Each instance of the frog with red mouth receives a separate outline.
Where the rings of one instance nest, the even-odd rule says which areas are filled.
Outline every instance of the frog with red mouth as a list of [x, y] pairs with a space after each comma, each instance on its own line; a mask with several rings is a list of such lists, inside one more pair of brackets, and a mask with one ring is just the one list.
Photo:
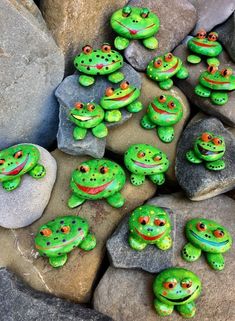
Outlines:
[[136, 186], [143, 184], [145, 180], [145, 176], [148, 176], [153, 183], [157, 185], [162, 185], [165, 181], [165, 173], [168, 169], [169, 165], [169, 161], [166, 154], [157, 148], [148, 144], [132, 144], [125, 153], [124, 158], [124, 162], [128, 170], [132, 173], [130, 179], [131, 183]]
[[126, 179], [125, 173], [121, 166], [114, 162], [107, 159], [93, 159], [81, 163], [76, 170], [73, 171], [71, 179], [70, 186], [72, 190], [72, 194], [68, 201], [68, 205], [70, 208], [74, 208], [82, 204], [87, 200], [91, 200], [106, 199], [109, 204], [114, 207], [118, 208], [124, 206], [125, 199], [120, 192], [123, 187], [124, 187]]
[[166, 55], [160, 56], [155, 57], [148, 65], [147, 68], [147, 73], [148, 77], [154, 81], [158, 82], [159, 86], [161, 89], [166, 90], [170, 89], [173, 85], [173, 81], [171, 78], [174, 76], [180, 79], [185, 79], [187, 78], [189, 74], [187, 68], [183, 65], [182, 61], [179, 57], [175, 56], [171, 53], [167, 53]]
[[130, 43], [130, 40], [142, 40], [144, 46], [147, 48], [152, 50], [158, 48], [158, 42], [154, 35], [158, 32], [160, 25], [159, 19], [156, 14], [152, 12], [147, 8], [133, 7], [128, 5], [114, 12], [111, 18], [111, 24], [112, 28], [116, 31], [119, 36], [115, 38], [114, 42], [115, 46], [118, 50], [122, 50], [128, 47]]
[[44, 166], [38, 163], [40, 157], [40, 153], [37, 147], [31, 144], [17, 144], [19, 145], [12, 146], [6, 149], [0, 151], [0, 182], [2, 183], [2, 187], [7, 191], [11, 191], [17, 188], [20, 184], [22, 176], [27, 173], [32, 177], [36, 179], [39, 179], [45, 176], [46, 172]]
[[132, 213], [129, 220], [129, 228], [130, 232], [129, 239], [129, 244], [132, 249], [139, 251], [143, 250], [149, 244], [154, 244], [158, 248], [162, 250], [169, 250], [172, 246], [172, 239], [170, 235], [171, 229], [171, 224], [169, 215], [166, 208], [159, 207], [152, 205], [144, 205], [135, 209]]
[[181, 120], [183, 116], [183, 109], [182, 105], [178, 99], [171, 95], [161, 95], [155, 98], [149, 105], [146, 113], [141, 120], [141, 126], [146, 129], [152, 129], [157, 127], [157, 132], [159, 139], [165, 143], [169, 143], [173, 141], [174, 137], [174, 129], [173, 125], [177, 124]]
[[223, 69], [219, 71], [217, 66], [213, 65], [209, 65], [207, 71], [202, 72], [199, 78], [199, 84], [195, 88], [195, 93], [199, 96], [205, 98], [210, 98], [211, 102], [216, 105], [225, 105], [228, 101], [229, 97], [227, 92], [235, 90], [235, 78], [232, 68], [228, 67]]

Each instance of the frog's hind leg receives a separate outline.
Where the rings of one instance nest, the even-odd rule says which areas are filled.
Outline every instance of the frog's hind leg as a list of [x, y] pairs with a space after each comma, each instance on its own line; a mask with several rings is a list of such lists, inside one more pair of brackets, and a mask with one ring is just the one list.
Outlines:
[[211, 90], [199, 84], [195, 87], [194, 91], [195, 93], [196, 94], [201, 97], [206, 98], [210, 97], [211, 94]]
[[173, 85], [173, 80], [171, 79], [166, 79], [168, 80], [160, 81], [159, 83], [159, 87], [164, 90], [166, 90], [170, 89]]
[[222, 160], [215, 160], [217, 161], [207, 162], [205, 164], [206, 168], [210, 170], [216, 171], [223, 170], [225, 167], [225, 162]]
[[94, 235], [95, 234], [89, 233], [85, 238], [79, 245], [78, 247], [86, 251], [89, 251], [95, 248], [96, 244], [96, 239]]
[[157, 129], [157, 133], [161, 141], [165, 143], [169, 143], [173, 141], [174, 137], [174, 128], [172, 126], [164, 127], [159, 126]]
[[149, 115], [144, 115], [140, 122], [142, 127], [145, 129], [152, 129], [156, 127], [156, 125], [152, 123], [148, 116]]
[[74, 194], [72, 194], [68, 201], [68, 206], [69, 208], [73, 208], [77, 207], [85, 202], [85, 199], [83, 198], [81, 198]]
[[165, 236], [156, 242], [156, 246], [160, 249], [163, 250], [167, 250], [171, 248], [173, 243], [172, 239], [170, 235], [167, 235]]
[[210, 98], [213, 104], [218, 105], [223, 105], [227, 103], [229, 98], [227, 93], [223, 92], [214, 91], [216, 92], [212, 92]]
[[78, 127], [76, 126], [73, 131], [73, 136], [75, 140], [81, 140], [85, 138], [87, 134], [87, 129]]
[[119, 71], [118, 71], [116, 72], [115, 72], [111, 74], [108, 76], [108, 80], [113, 83], [118, 83], [122, 81], [125, 77], [123, 73]]
[[117, 122], [121, 121], [122, 117], [122, 115], [120, 111], [121, 110], [109, 110], [111, 111], [106, 111], [105, 115], [105, 119], [106, 121], [111, 123], [112, 122]]
[[211, 268], [217, 270], [223, 270], [224, 268], [225, 263], [223, 255], [220, 253], [205, 253], [207, 261]]
[[100, 123], [100, 124], [93, 128], [92, 127], [92, 132], [95, 137], [99, 138], [103, 138], [107, 136], [108, 134], [108, 130], [105, 124], [104, 123]]
[[52, 267], [57, 268], [62, 266], [66, 263], [67, 259], [67, 255], [66, 253], [57, 257], [49, 257], [49, 262]]
[[158, 314], [158, 315], [163, 316], [167, 316], [171, 315], [174, 309], [174, 306], [172, 305], [168, 305], [164, 303], [163, 303], [157, 299], [155, 297], [154, 301], [154, 305], [155, 309]]
[[213, 65], [218, 67], [220, 64], [220, 62], [218, 58], [214, 57], [210, 58], [208, 58], [207, 61], [208, 66], [209, 65]]
[[84, 75], [80, 75], [82, 76], [79, 76], [78, 81], [82, 86], [87, 87], [93, 85], [95, 82], [95, 78], [91, 76]]
[[45, 176], [46, 174], [46, 170], [44, 166], [40, 164], [37, 164], [36, 166], [32, 168], [29, 172], [29, 175], [36, 179], [39, 179]]
[[150, 37], [148, 38], [147, 38], [142, 41], [144, 46], [149, 49], [154, 50], [152, 49], [157, 49], [158, 47], [158, 40], [154, 37]]
[[182, 66], [181, 66], [180, 70], [176, 73], [176, 77], [180, 79], [184, 79], [188, 78], [189, 74], [189, 73], [186, 67]]
[[15, 189], [20, 185], [21, 179], [20, 177], [18, 177], [14, 178], [14, 179], [2, 182], [2, 187], [7, 191], [11, 191]]
[[191, 243], [187, 243], [183, 248], [181, 254], [183, 259], [188, 262], [193, 262], [197, 260], [198, 260], [201, 255], [201, 249], [194, 247]]
[[161, 185], [165, 182], [165, 175], [162, 173], [157, 173], [159, 174], [154, 174], [149, 176], [150, 179], [154, 184]]
[[199, 164], [202, 163], [202, 160], [197, 157], [193, 150], [189, 150], [186, 154], [186, 157], [188, 161], [195, 164]]
[[143, 108], [143, 106], [141, 102], [139, 101], [135, 101], [133, 102], [127, 106], [127, 110], [132, 113], [136, 113], [142, 110]]
[[123, 196], [120, 192], [118, 192], [113, 195], [105, 199], [107, 200], [107, 201], [112, 207], [119, 208], [123, 206], [125, 202], [125, 198]]
[[194, 317], [194, 316], [196, 312], [196, 305], [194, 301], [192, 301], [192, 302], [181, 305], [176, 306], [176, 309], [180, 314], [182, 316], [185, 318], [190, 318]]
[[145, 180], [145, 176], [144, 175], [132, 174], [131, 175], [130, 180], [133, 185], [138, 186], [143, 184]]
[[115, 38], [114, 43], [115, 48], [119, 50], [123, 50], [127, 48], [129, 45], [130, 41], [126, 38], [119, 36]]
[[131, 248], [137, 251], [140, 251], [144, 249], [147, 245], [147, 243], [145, 243], [140, 240], [136, 238], [131, 234], [129, 237], [128, 241]]

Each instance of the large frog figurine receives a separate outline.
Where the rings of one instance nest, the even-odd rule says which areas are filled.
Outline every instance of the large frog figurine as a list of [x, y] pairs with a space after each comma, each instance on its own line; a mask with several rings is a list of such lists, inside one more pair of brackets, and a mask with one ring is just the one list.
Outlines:
[[132, 213], [129, 220], [129, 228], [130, 232], [129, 239], [129, 243], [132, 249], [140, 251], [144, 249], [149, 244], [154, 244], [158, 248], [162, 250], [168, 250], [172, 245], [172, 240], [170, 235], [171, 229], [171, 225], [170, 218], [167, 212], [164, 208], [151, 205], [144, 205], [135, 209]]
[[198, 260], [201, 255], [201, 251], [205, 253], [208, 264], [215, 270], [222, 270], [225, 264], [224, 260], [223, 253], [227, 251], [231, 248], [232, 244], [232, 238], [230, 234], [226, 228], [222, 226], [218, 223], [214, 221], [202, 218], [196, 218], [187, 222], [185, 229], [186, 237], [189, 242], [184, 247], [182, 251], [182, 256], [186, 261], [191, 262]]
[[154, 301], [154, 306], [157, 313], [161, 316], [170, 316], [175, 308], [183, 318], [191, 318], [195, 315], [196, 309], [196, 305], [194, 301], [198, 298], [201, 292], [202, 285], [200, 280], [198, 276], [191, 271], [183, 268], [173, 267], [163, 270], [155, 279], [153, 285], [153, 292], [156, 297]]
[[221, 136], [215, 135], [210, 132], [204, 132], [195, 140], [194, 145], [192, 150], [190, 150], [186, 153], [186, 157], [189, 162], [196, 164], [204, 163], [204, 164], [207, 169], [215, 171], [222, 170], [225, 168], [225, 162], [221, 159], [225, 152], [226, 148], [224, 138]]
[[21, 180], [21, 176], [27, 173], [35, 179], [39, 179], [45, 176], [46, 172], [44, 166], [39, 164], [38, 162], [40, 158], [40, 153], [37, 147], [31, 144], [19, 144], [0, 151], [0, 182], [2, 183], [2, 187], [7, 191], [11, 191], [17, 188], [20, 184]]
[[219, 60], [214, 57], [216, 57], [222, 52], [222, 48], [221, 44], [217, 41], [218, 39], [218, 34], [215, 32], [210, 32], [207, 38], [207, 32], [203, 29], [197, 33], [196, 37], [191, 38], [187, 43], [187, 46], [189, 50], [196, 54], [197, 55], [189, 55], [186, 60], [190, 63], [195, 64], [199, 63], [201, 60], [201, 56], [210, 57], [206, 60], [208, 64], [212, 64], [219, 65]]
[[44, 224], [40, 227], [35, 237], [35, 247], [38, 251], [41, 256], [48, 257], [50, 265], [54, 267], [61, 267], [66, 263], [67, 259], [67, 253], [71, 252], [76, 246], [86, 251], [92, 250], [96, 245], [96, 239], [94, 235], [89, 232], [89, 228], [88, 224], [86, 220], [80, 217], [76, 216], [62, 216], [55, 219]]
[[227, 103], [229, 98], [227, 92], [235, 89], [235, 76], [233, 75], [233, 71], [230, 67], [222, 69], [223, 70], [219, 71], [217, 66], [213, 65], [209, 65], [207, 71], [202, 72], [199, 78], [199, 84], [195, 88], [195, 93], [200, 96], [204, 98], [210, 97], [213, 104], [219, 105], [223, 105]]
[[128, 170], [132, 173], [130, 179], [132, 184], [137, 186], [143, 184], [145, 180], [145, 176], [148, 176], [153, 183], [158, 185], [162, 185], [165, 181], [165, 177], [164, 173], [168, 170], [169, 165], [169, 161], [166, 154], [157, 148], [147, 144], [132, 144], [125, 153], [124, 158], [124, 162]]
[[182, 105], [178, 99], [170, 95], [161, 95], [155, 98], [149, 105], [146, 113], [141, 120], [141, 126], [146, 129], [152, 129], [157, 127], [157, 132], [159, 139], [165, 143], [170, 143], [174, 138], [174, 129], [173, 125], [177, 124], [181, 119], [183, 115], [183, 109]]
[[124, 81], [126, 82], [121, 83], [120, 88], [114, 89], [110, 87], [106, 88], [105, 95], [101, 99], [100, 104], [106, 111], [105, 116], [105, 120], [109, 122], [120, 121], [122, 117], [122, 115], [119, 109], [126, 107], [129, 112], [134, 113], [139, 112], [143, 108], [141, 102], [136, 100], [140, 97], [140, 90], [135, 87], [130, 85], [128, 81]]
[[169, 89], [173, 86], [173, 82], [172, 77], [175, 76], [180, 79], [185, 79], [189, 76], [188, 70], [184, 67], [180, 58], [175, 56], [171, 53], [167, 53], [166, 55], [160, 56], [155, 57], [148, 65], [147, 68], [147, 73], [148, 77], [157, 82], [158, 82], [160, 88], [164, 90], [168, 90]]
[[83, 74], [79, 76], [79, 83], [84, 86], [89, 86], [94, 84], [95, 80], [94, 76], [102, 75], [108, 75], [108, 80], [114, 83], [118, 83], [124, 79], [124, 75], [116, 70], [120, 69], [123, 65], [123, 57], [116, 51], [111, 49], [111, 46], [108, 44], [103, 44], [101, 49], [93, 50], [91, 46], [87, 45], [83, 48], [81, 53], [75, 57], [74, 62], [74, 67]]
[[147, 8], [134, 7], [126, 6], [114, 12], [111, 18], [111, 24], [112, 28], [116, 31], [119, 36], [115, 38], [114, 45], [118, 50], [122, 50], [128, 47], [130, 40], [135, 39], [142, 40], [144, 46], [149, 49], [156, 49], [158, 46], [158, 41], [154, 36], [159, 29], [160, 24], [159, 19], [156, 15]]
[[124, 170], [116, 163], [112, 161], [105, 159], [93, 159], [87, 161], [80, 164], [77, 169], [73, 171], [71, 179], [70, 186], [73, 192], [72, 196], [68, 199], [68, 205], [70, 208], [74, 208], [82, 204], [87, 200], [96, 200], [100, 199], [105, 198], [110, 205], [117, 208], [124, 206], [125, 198], [121, 195], [120, 191], [123, 187], [125, 183], [126, 178]]

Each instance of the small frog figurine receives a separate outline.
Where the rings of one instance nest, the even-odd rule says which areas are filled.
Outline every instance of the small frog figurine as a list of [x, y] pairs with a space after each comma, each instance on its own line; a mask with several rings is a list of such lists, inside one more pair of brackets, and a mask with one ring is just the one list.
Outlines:
[[214, 221], [202, 218], [196, 218], [187, 222], [185, 229], [186, 236], [189, 243], [185, 245], [182, 251], [182, 258], [188, 262], [193, 262], [199, 259], [203, 251], [206, 256], [207, 261], [211, 268], [217, 270], [222, 270], [225, 264], [224, 260], [223, 253], [228, 251], [232, 245], [232, 239], [231, 235], [225, 227]]
[[195, 140], [194, 145], [192, 150], [190, 150], [186, 153], [186, 157], [188, 161], [194, 164], [199, 164], [204, 162], [204, 166], [209, 170], [216, 171], [223, 170], [225, 167], [225, 162], [221, 159], [224, 155], [226, 150], [225, 141], [223, 137], [214, 134], [210, 132], [204, 132]]
[[149, 49], [156, 49], [158, 46], [158, 41], [154, 36], [158, 31], [160, 26], [160, 22], [158, 17], [152, 12], [147, 8], [134, 7], [126, 6], [114, 12], [111, 18], [111, 26], [119, 36], [115, 38], [114, 45], [118, 50], [122, 50], [128, 47], [130, 40], [142, 40], [144, 46]]
[[173, 125], [177, 124], [182, 118], [183, 114], [183, 109], [182, 105], [178, 99], [170, 95], [161, 95], [155, 98], [149, 105], [146, 113], [141, 120], [141, 126], [146, 129], [152, 129], [157, 127], [157, 134], [161, 141], [165, 143], [169, 143], [173, 141], [174, 137], [174, 129]]
[[110, 44], [103, 44], [101, 49], [92, 50], [94, 49], [91, 46], [87, 45], [83, 48], [81, 53], [75, 57], [74, 61], [74, 65], [77, 70], [83, 74], [79, 76], [79, 83], [83, 86], [90, 86], [94, 84], [95, 80], [94, 76], [99, 76], [99, 75], [103, 76], [108, 75], [108, 81], [115, 83], [121, 82], [124, 78], [124, 74], [118, 71], [123, 65], [123, 58], [121, 54], [114, 50], [112, 50]]

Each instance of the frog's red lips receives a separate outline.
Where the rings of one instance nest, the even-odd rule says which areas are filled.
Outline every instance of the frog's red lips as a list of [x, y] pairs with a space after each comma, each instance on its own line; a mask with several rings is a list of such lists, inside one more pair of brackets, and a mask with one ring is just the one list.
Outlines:
[[156, 164], [152, 165], [150, 164], [146, 164], [136, 161], [132, 159], [132, 160], [134, 163], [136, 165], [140, 167], [147, 168], [154, 168], [159, 166], [160, 165], [162, 164]]
[[102, 64], [102, 63], [94, 65], [81, 64], [81, 66], [95, 68], [99, 70], [100, 70], [104, 67], [106, 67], [110, 66], [119, 62], [121, 62], [121, 59], [117, 60], [112, 62], [113, 63], [106, 64]]
[[135, 87], [133, 90], [134, 91], [132, 91], [124, 96], [115, 98], [104, 99], [106, 100], [110, 100], [119, 101], [125, 100], [132, 96], [136, 89]]
[[29, 154], [28, 154], [24, 162], [22, 163], [12, 170], [7, 172], [3, 172], [1, 173], [2, 175], [13, 176], [19, 174], [23, 169], [28, 161], [29, 157]]
[[75, 237], [68, 241], [60, 244], [58, 245], [46, 247], [43, 247], [37, 244], [35, 244], [35, 248], [39, 250], [42, 250], [43, 251], [52, 249], [61, 248], [74, 242], [81, 239], [82, 234], [84, 234], [83, 231], [81, 231], [77, 234], [80, 234], [75, 236]]
[[215, 44], [208, 44], [199, 42], [195, 40], [193, 40], [194, 43], [199, 46], [204, 47], [214, 47], [217, 45]]
[[83, 191], [83, 192], [88, 194], [95, 195], [101, 192], [110, 185], [113, 181], [112, 179], [111, 181], [105, 184], [101, 185], [97, 187], [89, 187], [81, 185], [76, 183], [76, 187], [77, 186], [79, 190]]
[[131, 29], [124, 25], [119, 21], [117, 20], [115, 20], [117, 23], [128, 30], [130, 34], [134, 35], [137, 34], [137, 33], [145, 30], [151, 28], [157, 24], [154, 23], [144, 28], [138, 30], [134, 29]]
[[167, 114], [172, 115], [170, 114], [174, 114], [176, 113], [171, 113], [164, 110], [159, 109], [154, 103], [151, 103], [152, 108], [158, 113], [161, 114]]
[[226, 82], [225, 80], [225, 82], [219, 81], [211, 80], [206, 77], [203, 77], [205, 81], [206, 81], [212, 84], [220, 84], [221, 85], [226, 84], [230, 84], [230, 82]]
[[167, 70], [163, 71], [165, 70], [161, 71], [159, 72], [161, 73], [170, 73], [175, 71], [178, 66], [179, 62], [178, 59], [176, 63], [172, 68], [171, 68]]
[[145, 236], [147, 235], [143, 234], [136, 229], [138, 228], [135, 228], [136, 231], [138, 235], [140, 235], [144, 240], [149, 241], [153, 241], [158, 239], [166, 232], [162, 232], [162, 233], [155, 236], [149, 237], [151, 236]]

